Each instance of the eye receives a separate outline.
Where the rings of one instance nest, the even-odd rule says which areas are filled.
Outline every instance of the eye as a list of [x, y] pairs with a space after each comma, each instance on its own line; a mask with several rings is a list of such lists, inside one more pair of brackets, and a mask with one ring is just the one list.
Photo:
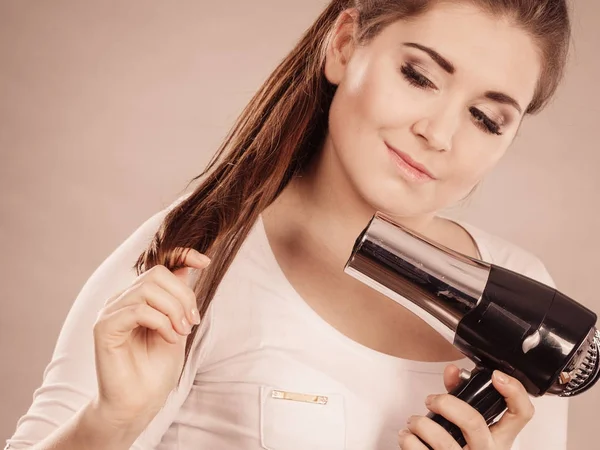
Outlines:
[[413, 64], [407, 63], [401, 67], [401, 72], [406, 80], [412, 85], [422, 89], [430, 88], [431, 89], [437, 89], [435, 85], [426, 77], [414, 68]]
[[472, 106], [469, 110], [474, 118], [477, 126], [481, 128], [484, 132], [497, 135], [502, 135], [500, 130], [500, 126], [496, 122], [492, 120], [487, 116], [480, 110]]
[[[412, 85], [421, 89], [437, 89], [434, 83], [416, 69], [413, 64], [407, 63], [401, 66], [401, 72], [406, 80]], [[477, 108], [471, 107], [469, 110], [475, 120], [476, 125], [485, 132], [489, 134], [502, 135], [499, 124], [488, 117], [487, 115]]]

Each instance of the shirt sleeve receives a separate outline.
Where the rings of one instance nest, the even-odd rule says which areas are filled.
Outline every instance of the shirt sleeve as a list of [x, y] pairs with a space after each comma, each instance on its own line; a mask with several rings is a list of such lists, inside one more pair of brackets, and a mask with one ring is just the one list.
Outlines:
[[[531, 399], [535, 409], [535, 413], [533, 418], [521, 432], [518, 439], [519, 445], [518, 450], [535, 450], [539, 449], [550, 450], [567, 450], [567, 438], [569, 398], [559, 397], [547, 394], [541, 397], [532, 397]], [[556, 287], [555, 283], [548, 271], [541, 261], [536, 259], [532, 263], [530, 269], [523, 273], [527, 276], [554, 288]]]
[[[146, 221], [99, 266], [84, 285], [73, 304], [61, 329], [51, 360], [44, 370], [42, 384], [33, 393], [33, 401], [28, 410], [18, 421], [13, 436], [7, 440], [5, 449], [20, 449], [29, 447], [44, 439], [69, 419], [97, 394], [97, 385], [94, 354], [93, 327], [98, 313], [108, 298], [132, 284], [136, 277], [133, 267], [138, 257], [153, 237], [167, 211], [161, 211]], [[199, 353], [190, 353], [190, 359], [179, 388], [172, 392], [164, 406], [131, 448], [137, 450], [153, 448], [158, 444], [190, 390]], [[198, 330], [194, 345], [201, 341], [207, 327], [202, 324]]]

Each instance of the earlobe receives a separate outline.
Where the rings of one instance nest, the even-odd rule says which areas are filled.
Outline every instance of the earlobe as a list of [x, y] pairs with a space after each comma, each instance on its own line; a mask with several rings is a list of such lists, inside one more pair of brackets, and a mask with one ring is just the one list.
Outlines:
[[335, 85], [339, 85], [343, 78], [349, 61], [355, 46], [355, 33], [358, 20], [358, 12], [355, 10], [346, 10], [341, 13], [336, 22], [332, 30], [327, 44], [325, 57], [324, 72], [325, 76], [330, 83]]

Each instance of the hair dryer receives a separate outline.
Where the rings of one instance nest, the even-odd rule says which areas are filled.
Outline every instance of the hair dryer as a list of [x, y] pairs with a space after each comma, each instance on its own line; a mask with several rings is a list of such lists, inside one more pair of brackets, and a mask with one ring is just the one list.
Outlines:
[[[397, 223], [383, 214], [377, 213], [358, 237], [344, 271], [410, 310], [434, 328], [476, 364], [473, 371], [461, 371], [462, 383], [450, 393], [474, 406], [490, 426], [506, 408], [505, 400], [494, 388], [491, 381], [493, 370], [497, 369], [518, 379], [533, 397], [548, 394], [567, 397], [582, 393], [596, 383], [600, 375], [599, 352], [600, 334], [595, 327], [596, 314], [555, 289], [512, 271], [452, 251]], [[429, 417], [441, 425], [463, 446], [467, 444], [459, 428], [440, 415], [429, 413]]]

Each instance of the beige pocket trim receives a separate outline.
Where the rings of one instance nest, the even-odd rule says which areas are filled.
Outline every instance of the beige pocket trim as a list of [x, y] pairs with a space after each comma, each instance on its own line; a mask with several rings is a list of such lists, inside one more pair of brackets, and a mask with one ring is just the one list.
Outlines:
[[345, 450], [346, 432], [346, 420], [345, 403], [343, 395], [335, 393], [300, 392], [296, 390], [287, 390], [266, 386], [260, 386], [260, 441], [262, 449], [271, 450]]
[[306, 394], [302, 393], [293, 392], [277, 390], [271, 390], [271, 398], [294, 401], [319, 404], [322, 405], [326, 405], [328, 401], [328, 396]]

